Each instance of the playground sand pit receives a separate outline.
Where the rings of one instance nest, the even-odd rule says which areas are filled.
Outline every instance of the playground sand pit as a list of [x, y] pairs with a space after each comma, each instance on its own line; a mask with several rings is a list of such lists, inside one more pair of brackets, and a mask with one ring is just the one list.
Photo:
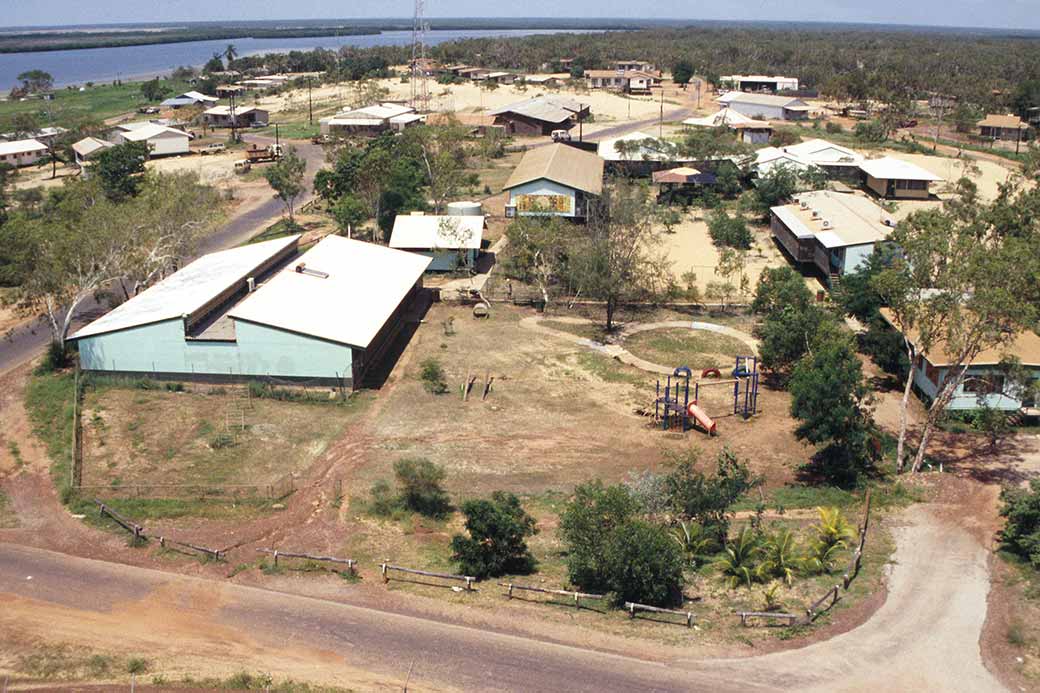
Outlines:
[[[446, 467], [448, 488], [460, 498], [504, 490], [526, 495], [568, 491], [575, 485], [594, 477], [616, 483], [630, 472], [659, 467], [665, 449], [701, 448], [706, 460], [727, 445], [744, 458], [773, 485], [787, 484], [810, 455], [809, 448], [795, 440], [787, 393], [760, 388], [760, 415], [747, 422], [731, 415], [718, 421], [719, 436], [711, 438], [692, 431], [683, 436], [663, 433], [636, 410], [652, 409], [657, 376], [624, 364], [570, 340], [522, 327], [519, 320], [536, 315], [532, 310], [496, 305], [489, 320], [475, 321], [468, 308], [438, 304], [433, 307], [394, 370], [397, 381], [385, 391], [377, 413], [366, 420], [366, 434], [381, 442], [357, 469], [352, 493], [365, 498], [373, 481], [392, 478], [392, 463], [403, 457], [424, 457]], [[427, 393], [419, 377], [421, 362], [435, 358], [444, 370], [448, 392], [440, 396]], [[461, 385], [473, 376], [477, 380], [468, 401], [462, 401]], [[745, 351], [744, 344], [720, 343], [711, 349]], [[486, 402], [480, 399], [488, 375], [495, 378]], [[653, 317], [673, 320], [683, 316], [661, 312]], [[452, 317], [454, 334], [446, 334], [445, 323]], [[691, 368], [704, 368], [707, 364], [690, 362]]]
[[[723, 281], [716, 273], [720, 255], [719, 249], [713, 243], [709, 233], [704, 210], [695, 210], [693, 214], [686, 215], [681, 223], [673, 228], [673, 233], [663, 233], [661, 247], [670, 262], [673, 276], [684, 286], [683, 274], [693, 272], [696, 276], [695, 284], [703, 296], [709, 283]], [[768, 227], [748, 224], [753, 236], [752, 249], [748, 252], [746, 269], [747, 289], [749, 293], [753, 291], [763, 270], [767, 268], [786, 264], [783, 256], [772, 241]], [[739, 297], [735, 291], [731, 301]], [[736, 278], [732, 278], [730, 283], [737, 284]]]

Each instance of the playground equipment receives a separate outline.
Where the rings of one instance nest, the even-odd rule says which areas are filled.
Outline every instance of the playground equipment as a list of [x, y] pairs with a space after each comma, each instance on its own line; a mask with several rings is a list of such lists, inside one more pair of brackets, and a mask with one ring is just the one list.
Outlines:
[[[664, 385], [657, 381], [654, 413], [663, 430], [677, 429], [684, 432], [696, 425], [710, 435], [718, 433], [715, 419], [721, 416], [740, 415], [746, 420], [757, 413], [757, 402], [759, 382], [758, 359], [754, 356], [737, 356], [730, 380], [713, 380], [721, 376], [720, 370], [714, 368], [704, 369], [700, 379], [694, 382], [692, 370], [685, 366], [677, 368], [667, 379]], [[710, 413], [702, 399], [702, 388], [733, 387], [732, 412]], [[694, 387], [693, 398], [689, 397], [691, 381]]]

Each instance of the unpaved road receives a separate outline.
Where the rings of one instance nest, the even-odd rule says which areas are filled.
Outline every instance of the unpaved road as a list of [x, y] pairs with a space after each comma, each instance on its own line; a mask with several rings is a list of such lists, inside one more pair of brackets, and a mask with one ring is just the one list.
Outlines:
[[800, 649], [744, 659], [696, 660], [663, 646], [660, 661], [647, 661], [400, 614], [82, 558], [0, 543], [0, 629], [9, 633], [148, 652], [157, 661], [190, 653], [236, 671], [244, 668], [364, 689], [400, 685], [411, 666], [411, 687], [434, 689], [553, 691], [689, 690], [736, 691], [802, 690], [806, 691], [929, 690], [982, 692], [1004, 690], [983, 666], [979, 648], [988, 591], [987, 550], [966, 531], [938, 517], [935, 506], [919, 506], [906, 511], [906, 525], [898, 530], [896, 560], [890, 572], [888, 600], [867, 623], [838, 637]]

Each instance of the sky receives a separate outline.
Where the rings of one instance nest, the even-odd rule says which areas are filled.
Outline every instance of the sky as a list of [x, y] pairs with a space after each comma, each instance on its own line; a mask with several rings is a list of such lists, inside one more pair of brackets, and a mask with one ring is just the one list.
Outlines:
[[[650, 4], [624, 0], [527, 0], [522, 3], [489, 3], [485, 0], [427, 0], [427, 17], [548, 17], [557, 16], [578, 17], [645, 18], [647, 6], [653, 8], [653, 18], [893, 23], [941, 26], [1040, 29], [1040, 0], [828, 0], [742, 0], [736, 3], [713, 0], [656, 0]], [[145, 0], [131, 3], [124, 0], [3, 0], [5, 7], [1, 20], [10, 26], [144, 22], [373, 17], [411, 17], [414, 0]]]

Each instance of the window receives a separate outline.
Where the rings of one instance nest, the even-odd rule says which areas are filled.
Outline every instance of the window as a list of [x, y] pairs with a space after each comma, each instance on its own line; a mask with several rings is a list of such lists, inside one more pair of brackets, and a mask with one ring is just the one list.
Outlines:
[[984, 374], [974, 375], [968, 374], [963, 382], [963, 390], [965, 393], [985, 395], [1003, 393], [1005, 382], [1004, 376], [999, 374]]
[[932, 384], [939, 385], [940, 372], [939, 369], [934, 366], [926, 359], [922, 358], [925, 376]]
[[928, 182], [920, 180], [895, 180], [897, 190], [928, 190]]

